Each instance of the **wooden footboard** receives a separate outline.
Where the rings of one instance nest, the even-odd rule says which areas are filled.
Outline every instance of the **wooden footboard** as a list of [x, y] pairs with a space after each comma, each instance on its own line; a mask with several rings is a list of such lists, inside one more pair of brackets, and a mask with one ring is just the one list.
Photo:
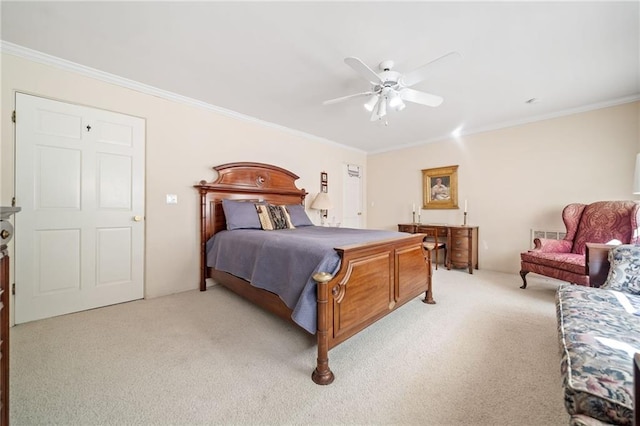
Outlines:
[[351, 246], [336, 249], [342, 258], [340, 271], [333, 277], [325, 273], [315, 274], [314, 279], [318, 284], [317, 292], [318, 310], [317, 330], [318, 354], [317, 366], [312, 376], [313, 381], [319, 384], [329, 384], [335, 378], [328, 365], [328, 350], [334, 347], [425, 291], [424, 303], [433, 304], [430, 253], [423, 248], [424, 235], [416, 234], [404, 238]]
[[[329, 350], [424, 292], [424, 303], [435, 304], [432, 293], [432, 281], [430, 252], [423, 247], [424, 234], [411, 234], [401, 238], [338, 248], [336, 250], [341, 258], [341, 268], [335, 276], [322, 272], [313, 276], [317, 284], [317, 365], [311, 377], [315, 383], [325, 385], [335, 380], [327, 359]], [[292, 312], [277, 295], [251, 285], [244, 280], [227, 273], [210, 268], [208, 274], [213, 280], [263, 308], [290, 322]]]

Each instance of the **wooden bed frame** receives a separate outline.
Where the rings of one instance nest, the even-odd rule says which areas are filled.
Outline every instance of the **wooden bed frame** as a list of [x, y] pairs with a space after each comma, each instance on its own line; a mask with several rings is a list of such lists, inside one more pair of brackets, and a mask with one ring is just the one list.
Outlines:
[[[316, 273], [313, 278], [317, 283], [317, 344], [318, 350], [317, 365], [312, 375], [313, 382], [323, 385], [329, 384], [335, 379], [328, 363], [328, 350], [334, 347], [425, 291], [424, 303], [433, 304], [432, 289], [431, 262], [429, 252], [423, 248], [424, 234], [408, 234], [400, 238], [336, 248], [341, 260], [341, 269], [333, 276], [327, 273]], [[208, 239], [216, 233], [227, 228], [222, 206], [222, 199], [261, 200], [276, 204], [303, 204], [307, 193], [294, 185], [299, 176], [276, 166], [260, 163], [240, 162], [221, 165], [213, 168], [219, 173], [217, 179], [209, 183], [203, 180], [195, 187], [199, 190], [201, 207], [201, 274], [200, 291], [206, 291], [206, 279], [210, 278], [245, 298], [291, 322], [291, 310], [273, 293], [252, 286], [246, 281], [230, 274], [207, 267], [205, 250]]]

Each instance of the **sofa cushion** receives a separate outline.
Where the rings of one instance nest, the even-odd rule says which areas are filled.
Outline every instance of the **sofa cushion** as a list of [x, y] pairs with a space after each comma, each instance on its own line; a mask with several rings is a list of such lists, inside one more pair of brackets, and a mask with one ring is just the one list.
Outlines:
[[640, 295], [640, 246], [636, 245], [620, 245], [614, 249], [610, 250], [608, 258], [610, 265], [608, 276], [606, 282], [600, 287], [603, 288], [619, 291], [631, 294]]
[[576, 416], [571, 416], [569, 424], [571, 426], [613, 426], [609, 423], [605, 423], [587, 416], [581, 415], [574, 415]]
[[[562, 284], [558, 289], [556, 295], [556, 304], [561, 355], [561, 371], [563, 383], [565, 404], [570, 415], [584, 415], [605, 422], [620, 425], [631, 425], [633, 421], [633, 354], [640, 349], [640, 317], [627, 312], [622, 306], [613, 291], [599, 288], [592, 288]], [[640, 296], [626, 295], [635, 309], [640, 308]]]
[[547, 253], [534, 250], [529, 250], [531, 251], [521, 253], [521, 261], [546, 266], [561, 270], [565, 270], [577, 274], [586, 275], [585, 256], [580, 255], [573, 253]]

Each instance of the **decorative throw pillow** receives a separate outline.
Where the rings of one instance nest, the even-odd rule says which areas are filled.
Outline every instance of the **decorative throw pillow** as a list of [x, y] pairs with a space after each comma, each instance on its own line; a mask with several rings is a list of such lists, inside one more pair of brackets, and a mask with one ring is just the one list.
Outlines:
[[296, 228], [291, 224], [291, 220], [285, 206], [266, 204], [255, 204], [255, 208], [257, 212], [260, 223], [263, 230], [268, 230], [291, 229]]
[[624, 244], [611, 249], [609, 253], [608, 259], [610, 263], [610, 268], [607, 280], [600, 288], [623, 292], [636, 295], [640, 295], [640, 245]]
[[255, 200], [249, 201], [243, 201], [224, 199], [223, 198], [222, 203], [228, 230], [241, 229], [261, 229], [261, 224], [257, 214], [256, 215]]
[[314, 226], [313, 222], [309, 218], [305, 211], [304, 207], [300, 204], [295, 204], [293, 205], [286, 205], [285, 207], [290, 217], [292, 225], [295, 227], [308, 226]]

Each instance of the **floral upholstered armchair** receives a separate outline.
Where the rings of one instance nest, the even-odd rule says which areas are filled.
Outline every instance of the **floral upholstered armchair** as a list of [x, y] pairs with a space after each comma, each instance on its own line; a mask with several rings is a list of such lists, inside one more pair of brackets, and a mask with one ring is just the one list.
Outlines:
[[[526, 275], [530, 272], [572, 283], [586, 286], [597, 285], [601, 283], [590, 283], [589, 258], [589, 247], [599, 246], [604, 263], [610, 246], [603, 246], [613, 241], [617, 244], [635, 244], [639, 243], [640, 204], [633, 201], [600, 201], [588, 205], [576, 203], [567, 205], [563, 210], [562, 217], [567, 231], [564, 240], [555, 240], [540, 238], [534, 240], [535, 248], [521, 254], [521, 269], [520, 274], [523, 281], [521, 288], [527, 288]], [[607, 269], [599, 273], [606, 278]]]

